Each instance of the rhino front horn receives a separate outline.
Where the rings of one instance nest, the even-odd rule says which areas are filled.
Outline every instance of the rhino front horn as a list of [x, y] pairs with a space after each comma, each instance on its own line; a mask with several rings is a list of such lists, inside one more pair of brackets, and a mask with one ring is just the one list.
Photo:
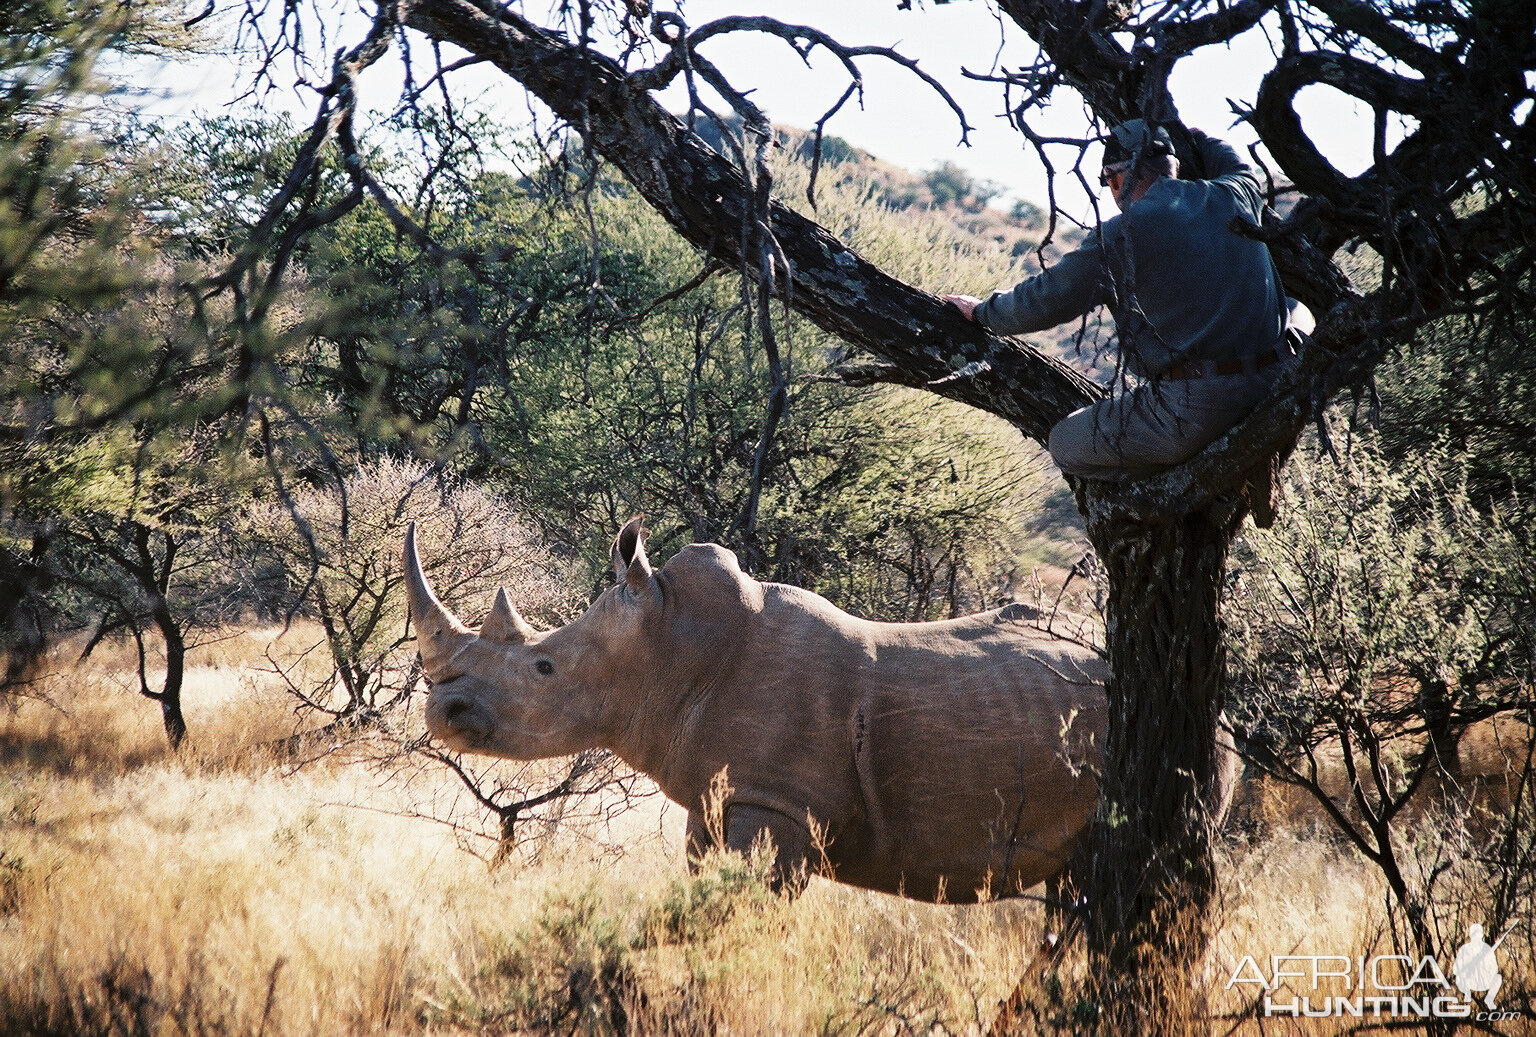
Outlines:
[[426, 581], [416, 546], [416, 526], [413, 520], [407, 529], [404, 552], [404, 566], [411, 620], [416, 630], [418, 647], [427, 676], [437, 679], [442, 673], [442, 669], [464, 645], [473, 640], [475, 635], [442, 605]]

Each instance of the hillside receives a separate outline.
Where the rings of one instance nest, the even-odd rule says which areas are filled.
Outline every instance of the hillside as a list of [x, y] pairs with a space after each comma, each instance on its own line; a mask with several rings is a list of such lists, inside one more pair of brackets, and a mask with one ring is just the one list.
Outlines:
[[[1037, 249], [1047, 227], [1046, 213], [1028, 201], [1016, 201], [1009, 209], [991, 204], [1006, 192], [1005, 185], [973, 176], [959, 164], [946, 161], [929, 170], [916, 172], [886, 161], [836, 135], [821, 137], [819, 182], [862, 182], [878, 188], [878, 200], [896, 211], [915, 209], [941, 212], [972, 237], [1021, 258]], [[775, 126], [775, 147], [808, 163], [814, 161], [817, 147], [813, 133], [792, 127]], [[727, 154], [718, 124], [699, 122], [696, 131], [717, 150]], [[1081, 235], [1074, 228], [1060, 227], [1053, 248], [1073, 247]]]
[[[873, 191], [874, 199], [896, 212], [929, 213], [943, 216], [975, 249], [1005, 254], [1018, 264], [1020, 277], [1040, 271], [1042, 256], [1047, 266], [1082, 242], [1084, 231], [1067, 221], [1059, 222], [1049, 242], [1042, 247], [1048, 228], [1048, 213], [1029, 201], [1019, 200], [1005, 208], [993, 203], [1007, 191], [1005, 185], [976, 177], [956, 163], [946, 161], [929, 170], [915, 171], [890, 163], [838, 137], [825, 135], [820, 142], [821, 158], [817, 193], [835, 184], [859, 184]], [[1094, 314], [1085, 322], [1076, 322], [1028, 337], [1032, 344], [1071, 363], [1096, 380], [1108, 384], [1114, 374], [1113, 327], [1106, 314]], [[816, 144], [812, 133], [789, 127], [775, 127], [777, 148], [808, 163], [814, 159]], [[971, 284], [954, 286], [954, 291], [985, 297], [990, 291], [1007, 288], [1009, 284]], [[717, 149], [720, 145], [719, 127], [699, 128]]]

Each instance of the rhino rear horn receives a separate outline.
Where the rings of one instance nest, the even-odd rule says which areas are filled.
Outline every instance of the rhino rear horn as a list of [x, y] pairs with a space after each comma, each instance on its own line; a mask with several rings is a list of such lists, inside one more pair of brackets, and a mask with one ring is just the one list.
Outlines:
[[645, 553], [644, 542], [650, 533], [643, 525], [643, 515], [637, 515], [624, 526], [616, 538], [611, 552], [616, 578], [625, 583], [632, 592], [639, 592], [647, 587], [652, 577], [652, 568]]
[[479, 632], [481, 638], [508, 645], [525, 644], [537, 632], [517, 611], [504, 587], [499, 587], [490, 612], [482, 623]]
[[406, 533], [404, 552], [404, 566], [411, 620], [416, 629], [418, 650], [428, 676], [436, 679], [458, 651], [476, 635], [443, 606], [426, 581], [416, 546], [416, 524], [411, 522]]

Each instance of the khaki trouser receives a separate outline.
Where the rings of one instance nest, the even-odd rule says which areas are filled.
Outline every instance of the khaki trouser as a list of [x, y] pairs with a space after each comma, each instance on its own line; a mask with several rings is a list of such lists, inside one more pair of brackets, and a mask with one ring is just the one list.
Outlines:
[[1273, 383], [1290, 365], [1280, 362], [1253, 373], [1186, 380], [1165, 380], [1144, 384], [1128, 392], [1075, 411], [1051, 429], [1048, 447], [1054, 461], [1065, 474], [1109, 479], [1121, 473], [1140, 475], [1188, 460], [1243, 419], [1270, 393]]
[[[1051, 429], [1048, 448], [1063, 473], [1108, 479], [1123, 473], [1139, 475], [1187, 461], [1242, 420], [1269, 394], [1275, 381], [1295, 362], [1294, 356], [1288, 361], [1272, 364], [1257, 372], [1182, 381], [1168, 380], [1144, 384], [1126, 393], [1075, 411]], [[1313, 333], [1316, 321], [1306, 305], [1287, 297], [1285, 353], [1294, 353], [1294, 343]]]

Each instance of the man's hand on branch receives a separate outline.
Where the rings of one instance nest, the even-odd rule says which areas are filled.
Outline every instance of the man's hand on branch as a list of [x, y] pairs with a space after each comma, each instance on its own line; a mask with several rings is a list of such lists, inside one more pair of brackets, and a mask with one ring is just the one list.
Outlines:
[[967, 295], [944, 294], [941, 298], [959, 309], [967, 319], [974, 320], [974, 310], [983, 300]]

